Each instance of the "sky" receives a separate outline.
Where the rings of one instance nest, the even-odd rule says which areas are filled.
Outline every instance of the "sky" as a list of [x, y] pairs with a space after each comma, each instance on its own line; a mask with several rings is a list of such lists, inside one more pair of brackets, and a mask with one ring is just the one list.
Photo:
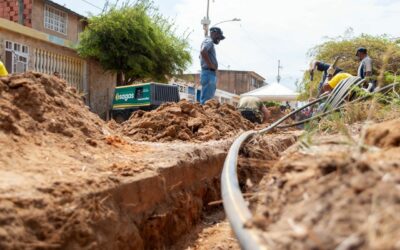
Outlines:
[[[216, 48], [220, 69], [243, 70], [255, 71], [266, 79], [270, 83], [276, 81], [279, 59], [282, 65], [281, 74], [283, 84], [294, 89], [294, 84], [297, 79], [301, 79], [311, 60], [306, 53], [313, 47], [326, 41], [330, 38], [343, 35], [346, 30], [352, 28], [355, 36], [364, 33], [374, 35], [387, 34], [396, 37], [400, 37], [400, 30], [397, 26], [400, 22], [400, 0], [247, 0], [210, 0], [210, 14], [211, 24], [240, 17], [241, 22], [227, 22], [219, 25], [226, 37]], [[206, 14], [207, 0], [154, 0], [155, 4], [163, 15], [174, 19], [177, 26], [177, 34], [181, 35], [186, 32], [190, 32], [189, 40], [193, 62], [187, 71], [193, 73], [198, 72], [200, 68], [198, 59], [200, 46], [204, 35], [201, 20]], [[55, 1], [83, 15], [94, 14], [100, 14], [104, 6], [105, 0], [56, 0]], [[118, 0], [110, 0], [109, 3], [114, 3]]]

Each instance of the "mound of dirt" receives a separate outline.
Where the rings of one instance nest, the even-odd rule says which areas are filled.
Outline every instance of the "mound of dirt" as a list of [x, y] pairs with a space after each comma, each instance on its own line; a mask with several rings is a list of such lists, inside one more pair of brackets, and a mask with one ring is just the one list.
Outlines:
[[232, 106], [228, 104], [220, 104], [212, 99], [203, 106], [198, 103], [194, 104], [184, 100], [177, 103], [170, 103], [164, 104], [157, 109], [149, 112], [139, 111], [135, 112], [128, 121], [123, 123], [120, 130], [124, 135], [128, 136], [137, 141], [157, 141], [164, 142], [177, 140], [184, 141], [200, 141], [217, 140], [230, 137], [238, 133], [239, 131], [252, 129], [254, 125], [242, 117], [238, 111]]
[[370, 126], [367, 130], [365, 138], [365, 143], [367, 144], [376, 146], [384, 148], [392, 147], [396, 147], [400, 146], [400, 118], [395, 120], [389, 121], [383, 123]]
[[[306, 149], [300, 145], [288, 151], [280, 162], [271, 168], [269, 175], [263, 179], [260, 186], [263, 194], [257, 203], [254, 219], [249, 223], [250, 227], [257, 228], [265, 244], [272, 249], [397, 249], [400, 245], [400, 220], [398, 213], [400, 206], [400, 194], [399, 190], [400, 176], [399, 166], [400, 158], [400, 147], [394, 143], [378, 143], [377, 145], [386, 145], [386, 149], [366, 151], [360, 155], [357, 144], [349, 145], [348, 140], [338, 135], [330, 135], [319, 139]], [[370, 127], [375, 131], [396, 130], [398, 122], [394, 121]], [[369, 134], [369, 139], [376, 138]]]
[[102, 129], [104, 122], [96, 115], [90, 112], [74, 88], [68, 87], [65, 81], [49, 75], [32, 72], [0, 78], [0, 130], [7, 134], [12, 134], [25, 137], [38, 136], [41, 134], [54, 133], [69, 137], [74, 137], [95, 138], [103, 134]]
[[272, 106], [274, 107], [270, 107], [266, 108], [268, 109], [270, 113], [270, 117], [268, 117], [267, 121], [268, 123], [272, 123], [281, 118], [284, 116], [285, 116], [285, 114], [281, 109], [279, 106]]

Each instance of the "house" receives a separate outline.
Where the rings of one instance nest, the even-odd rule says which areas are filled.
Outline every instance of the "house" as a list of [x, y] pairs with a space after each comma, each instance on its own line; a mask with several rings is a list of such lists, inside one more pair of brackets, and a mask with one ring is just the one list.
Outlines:
[[[196, 84], [191, 77], [186, 77], [186, 79], [176, 78], [171, 78], [168, 84], [178, 86], [179, 94], [181, 99], [185, 99], [191, 102], [200, 102], [201, 87], [200, 84]], [[227, 103], [232, 105], [236, 107], [239, 103], [239, 99], [240, 99], [239, 95], [234, 94], [220, 89], [216, 89], [214, 99], [221, 103]]]
[[[224, 70], [218, 70], [217, 73], [218, 82], [217, 83], [217, 88], [224, 91], [239, 95], [264, 86], [265, 82], [265, 78], [255, 72], [251, 71]], [[193, 81], [199, 85], [200, 83], [200, 74], [185, 74], [183, 78]]]
[[59, 73], [60, 77], [76, 88], [82, 94], [94, 113], [98, 114], [105, 119], [112, 101], [116, 78], [114, 74], [106, 73], [96, 61], [81, 59], [74, 48], [79, 41], [79, 35], [87, 25], [86, 18], [63, 6], [49, 0], [2, 0], [0, 4], [0, 58], [4, 63], [9, 73], [18, 73], [32, 70], [49, 74]]

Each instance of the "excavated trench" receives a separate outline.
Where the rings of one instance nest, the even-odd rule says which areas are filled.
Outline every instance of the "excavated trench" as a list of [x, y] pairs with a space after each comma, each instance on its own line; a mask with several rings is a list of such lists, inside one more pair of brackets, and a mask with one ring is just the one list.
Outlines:
[[[254, 127], [232, 107], [211, 102], [203, 106], [183, 101], [177, 104], [167, 104], [154, 111], [134, 117], [122, 127], [111, 126], [89, 111], [75, 90], [69, 87], [66, 82], [52, 76], [33, 72], [0, 78], [0, 202], [0, 249], [161, 249], [170, 248], [185, 235], [190, 234], [207, 212], [217, 207], [207, 204], [220, 201], [220, 176], [227, 151], [237, 133]], [[281, 152], [295, 142], [296, 132], [288, 131], [254, 138], [243, 149], [239, 164], [240, 182], [244, 190], [249, 184], [256, 185], [267, 171], [266, 165], [277, 160]]]
[[[213, 150], [205, 151], [201, 149], [195, 149], [194, 154], [202, 155], [196, 159], [192, 158], [172, 166], [163, 168], [151, 175], [137, 176], [135, 181], [121, 185], [114, 189], [106, 192], [111, 196], [104, 205], [113, 209], [119, 219], [112, 221], [101, 221], [94, 227], [98, 235], [102, 235], [101, 246], [110, 249], [161, 249], [170, 248], [185, 235], [190, 234], [204, 216], [222, 211], [222, 206], [208, 205], [216, 202], [218, 204], [220, 200], [220, 176], [225, 158], [227, 147], [219, 151]], [[260, 181], [267, 171], [266, 166], [277, 160], [282, 152], [296, 141], [297, 134], [290, 132], [259, 137], [250, 142], [243, 148], [242, 157], [239, 164], [240, 182], [245, 190], [250, 181], [254, 186]], [[111, 227], [114, 233], [107, 232]]]
[[[203, 218], [215, 213], [223, 213], [222, 205], [208, 205], [213, 202], [220, 203], [220, 177], [227, 150], [232, 140], [217, 141], [200, 144], [157, 144], [156, 147], [166, 150], [174, 148], [181, 153], [175, 155], [176, 160], [168, 162], [158, 162], [156, 171], [145, 171], [101, 191], [91, 193], [90, 197], [81, 197], [81, 199], [93, 200], [89, 206], [83, 206], [75, 211], [76, 224], [69, 225], [70, 229], [60, 234], [62, 245], [54, 245], [54, 248], [73, 249], [177, 249], [176, 242], [194, 231]], [[240, 182], [245, 190], [249, 182], [255, 185], [259, 182], [266, 172], [266, 166], [279, 158], [280, 153], [294, 143], [297, 137], [297, 132], [285, 132], [256, 138], [248, 143], [242, 150], [242, 157], [239, 164]], [[155, 144], [147, 143], [148, 147]]]

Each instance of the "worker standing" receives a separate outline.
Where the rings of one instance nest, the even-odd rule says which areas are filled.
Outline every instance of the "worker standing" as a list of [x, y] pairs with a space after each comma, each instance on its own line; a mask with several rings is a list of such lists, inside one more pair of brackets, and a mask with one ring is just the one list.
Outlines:
[[267, 109], [263, 103], [258, 97], [249, 96], [245, 96], [240, 98], [239, 105], [238, 109], [242, 116], [248, 120], [254, 123], [265, 123], [270, 114], [269, 110]]
[[2, 61], [0, 59], [0, 77], [8, 76], [8, 72]]
[[372, 59], [368, 56], [367, 49], [363, 47], [361, 47], [357, 49], [356, 55], [360, 61], [359, 67], [358, 70], [358, 77], [364, 79], [367, 77], [371, 77], [372, 75], [373, 67], [372, 63]]
[[210, 37], [206, 37], [204, 41], [202, 42], [201, 47], [200, 56], [201, 70], [200, 81], [202, 89], [201, 90], [200, 103], [203, 104], [214, 97], [216, 91], [217, 77], [216, 72], [218, 69], [218, 63], [214, 44], [218, 45], [220, 41], [225, 39], [225, 38], [221, 29], [217, 27], [212, 27], [210, 30]]
[[357, 49], [356, 54], [360, 62], [358, 69], [358, 77], [363, 78], [361, 79], [366, 79], [366, 81], [369, 85], [367, 90], [372, 90], [376, 87], [376, 83], [373, 79], [373, 64], [372, 60], [368, 55], [367, 49], [363, 47], [361, 47]]

